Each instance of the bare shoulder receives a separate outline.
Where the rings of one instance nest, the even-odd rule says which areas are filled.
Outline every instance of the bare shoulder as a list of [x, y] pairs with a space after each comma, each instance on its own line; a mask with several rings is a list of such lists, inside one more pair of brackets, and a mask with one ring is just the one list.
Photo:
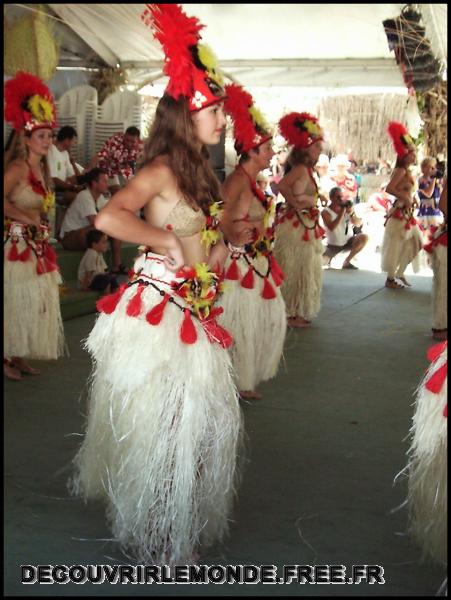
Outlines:
[[234, 195], [239, 194], [249, 187], [248, 180], [244, 173], [235, 170], [227, 176], [225, 180], [222, 185], [222, 189], [225, 195], [233, 194]]
[[28, 173], [29, 168], [25, 160], [18, 159], [13, 161], [7, 166], [7, 167], [5, 171], [5, 175], [11, 173], [15, 175], [22, 174], [24, 175]]

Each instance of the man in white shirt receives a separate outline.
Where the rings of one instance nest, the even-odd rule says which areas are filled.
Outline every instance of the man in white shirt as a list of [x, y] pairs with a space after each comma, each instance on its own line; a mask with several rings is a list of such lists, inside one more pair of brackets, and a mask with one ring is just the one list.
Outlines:
[[[78, 193], [75, 199], [68, 208], [64, 217], [60, 233], [61, 243], [66, 250], [86, 250], [87, 246], [86, 237], [89, 231], [95, 228], [94, 223], [96, 215], [105, 205], [110, 199], [104, 195], [108, 192], [108, 177], [107, 173], [97, 168], [95, 168], [84, 175], [84, 180], [89, 188]], [[114, 238], [110, 238], [112, 250], [112, 272], [122, 273], [126, 270], [121, 264], [121, 241]]]
[[52, 177], [56, 192], [58, 193], [60, 204], [67, 206], [73, 201], [78, 192], [82, 190], [84, 186], [77, 184], [77, 179], [81, 174], [79, 167], [71, 158], [69, 153], [72, 147], [77, 141], [77, 132], [72, 126], [65, 126], [60, 129], [54, 142], [49, 150], [47, 158], [51, 177]]
[[346, 201], [343, 196], [343, 190], [339, 187], [335, 187], [330, 190], [329, 195], [331, 204], [322, 211], [322, 217], [326, 229], [327, 243], [327, 247], [324, 256], [329, 258], [329, 265], [332, 258], [340, 252], [350, 250], [349, 254], [345, 259], [342, 266], [343, 269], [359, 269], [351, 263], [352, 258], [361, 251], [368, 241], [368, 235], [361, 233], [354, 233], [354, 227], [362, 227], [362, 220], [356, 216], [353, 206], [352, 201]]

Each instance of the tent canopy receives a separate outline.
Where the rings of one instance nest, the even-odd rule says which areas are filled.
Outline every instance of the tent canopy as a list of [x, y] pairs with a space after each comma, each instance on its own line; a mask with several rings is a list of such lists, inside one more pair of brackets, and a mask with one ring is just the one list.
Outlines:
[[[205, 26], [203, 39], [215, 52], [224, 71], [245, 85], [306, 87], [310, 86], [333, 87], [364, 86], [404, 86], [402, 78], [388, 45], [382, 21], [399, 15], [404, 4], [186, 4], [182, 7], [188, 14], [197, 16]], [[63, 48], [59, 65], [67, 67], [108, 66], [126, 68], [130, 84], [139, 86], [149, 83], [165, 84], [165, 79], [161, 71], [163, 55], [160, 45], [154, 40], [151, 32], [139, 18], [146, 4], [48, 4]], [[419, 4], [427, 34], [437, 56], [446, 63], [446, 4]], [[20, 5], [6, 4], [6, 13], [14, 16], [28, 9], [35, 11], [39, 4]]]

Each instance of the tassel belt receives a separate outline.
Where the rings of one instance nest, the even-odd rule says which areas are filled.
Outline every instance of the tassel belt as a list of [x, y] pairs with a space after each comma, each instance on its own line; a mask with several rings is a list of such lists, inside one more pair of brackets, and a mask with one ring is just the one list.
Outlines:
[[180, 330], [180, 338], [183, 343], [192, 344], [197, 341], [197, 334], [192, 317], [199, 321], [211, 343], [218, 343], [224, 348], [228, 348], [233, 342], [231, 335], [215, 321], [223, 311], [222, 307], [214, 308], [214, 304], [222, 292], [222, 286], [223, 276], [210, 270], [206, 264], [198, 264], [193, 267], [185, 267], [176, 273], [167, 268], [164, 262], [164, 256], [149, 252], [144, 252], [135, 262], [133, 270], [130, 275], [130, 280], [125, 284], [121, 285], [118, 291], [98, 300], [96, 306], [99, 311], [110, 315], [114, 312], [121, 298], [127, 289], [133, 288], [137, 291], [130, 298], [126, 307], [126, 314], [130, 317], [138, 318], [144, 314], [144, 310], [141, 296], [149, 286], [159, 293], [162, 299], [145, 314], [145, 320], [150, 326], [158, 326], [161, 322], [168, 302], [180, 309], [184, 316]]
[[[9, 262], [27, 262], [33, 260], [33, 254], [36, 259], [36, 271], [38, 275], [58, 270], [57, 259], [56, 253], [48, 242], [50, 235], [50, 229], [47, 221], [41, 221], [39, 226], [25, 224], [9, 219], [4, 219], [4, 245], [9, 241], [11, 245], [5, 257]], [[18, 247], [20, 242], [25, 242], [25, 247], [20, 253]]]
[[390, 218], [399, 219], [397, 220], [405, 221], [405, 226], [403, 227], [407, 230], [411, 229], [411, 227], [418, 224], [414, 216], [413, 217], [413, 212], [414, 208], [412, 207], [411, 209], [407, 209], [397, 208], [390, 214], [388, 214], [385, 220], [384, 227]]
[[[319, 223], [319, 210], [315, 208], [306, 209], [298, 211], [298, 209], [290, 208], [283, 214], [279, 220], [279, 223], [283, 223], [286, 220], [291, 221], [293, 228], [298, 228], [301, 224], [305, 230], [302, 239], [305, 241], [313, 241], [317, 239], [321, 239], [325, 237], [325, 231]], [[304, 219], [305, 217], [311, 220], [313, 222], [310, 226]], [[313, 237], [308, 233], [311, 231], [313, 232]]]
[[[284, 274], [280, 266], [276, 260], [271, 250], [259, 255], [265, 256], [267, 263], [266, 273], [261, 273], [257, 267], [253, 263], [256, 257], [251, 256], [246, 252], [242, 252], [236, 251], [231, 254], [231, 262], [225, 274], [225, 279], [240, 281], [241, 286], [248, 289], [253, 289], [255, 285], [254, 275], [264, 280], [264, 282], [261, 296], [265, 299], [270, 300], [276, 297], [277, 295], [269, 279], [271, 277], [275, 286], [279, 287], [282, 283], [284, 279]], [[247, 273], [241, 278], [237, 262], [240, 260], [247, 265]]]

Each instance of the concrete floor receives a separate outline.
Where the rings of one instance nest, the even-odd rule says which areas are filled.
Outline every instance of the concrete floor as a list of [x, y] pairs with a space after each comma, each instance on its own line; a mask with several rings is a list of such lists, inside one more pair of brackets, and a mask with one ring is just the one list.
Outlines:
[[64, 323], [71, 356], [54, 363], [36, 363], [42, 370], [41, 377], [28, 377], [20, 383], [5, 381], [5, 595], [95, 596], [183, 595], [408, 596], [435, 595], [444, 579], [444, 569], [419, 563], [420, 551], [405, 535], [406, 509], [390, 512], [405, 500], [406, 480], [392, 484], [396, 475], [405, 465], [414, 390], [427, 366], [426, 351], [430, 344], [430, 275], [410, 278], [415, 287], [397, 292], [383, 288], [383, 275], [366, 270], [354, 271], [326, 270], [321, 313], [310, 330], [289, 331], [279, 376], [261, 387], [265, 398], [259, 403], [243, 405], [247, 436], [248, 460], [234, 512], [230, 535], [223, 546], [208, 549], [200, 564], [276, 564], [280, 570], [283, 564], [345, 564], [376, 564], [384, 567], [385, 585], [250, 585], [93, 585], [21, 585], [19, 565], [127, 564], [116, 544], [102, 540], [110, 538], [101, 504], [91, 503], [87, 506], [67, 495], [66, 484], [71, 460], [79, 444], [85, 406], [81, 397], [90, 369], [90, 360], [79, 344], [93, 326], [94, 314]]

